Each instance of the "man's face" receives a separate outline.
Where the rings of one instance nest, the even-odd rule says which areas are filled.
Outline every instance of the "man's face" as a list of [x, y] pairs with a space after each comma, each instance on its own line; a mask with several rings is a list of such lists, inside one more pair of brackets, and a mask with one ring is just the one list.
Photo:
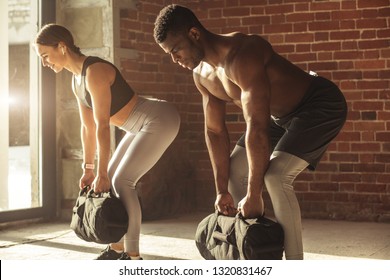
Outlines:
[[166, 40], [158, 45], [163, 49], [168, 55], [169, 53], [174, 63], [177, 63], [184, 68], [191, 70], [197, 67], [204, 57], [204, 53], [195, 39], [189, 35], [179, 34], [173, 35], [175, 34], [168, 33]]

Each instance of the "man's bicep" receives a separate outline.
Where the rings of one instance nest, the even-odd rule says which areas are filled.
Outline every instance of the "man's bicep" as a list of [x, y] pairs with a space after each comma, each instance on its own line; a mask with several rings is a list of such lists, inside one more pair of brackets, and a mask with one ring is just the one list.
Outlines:
[[241, 102], [243, 110], [244, 117], [248, 125], [254, 125], [260, 128], [268, 129], [270, 117], [270, 105], [271, 100], [269, 82], [264, 74], [259, 73], [256, 78], [242, 90], [241, 97]]
[[225, 125], [225, 118], [226, 110], [225, 101], [220, 100], [211, 94], [206, 94], [202, 93], [202, 98], [204, 115], [205, 119], [205, 125], [207, 130], [215, 132], [219, 132], [224, 129]]

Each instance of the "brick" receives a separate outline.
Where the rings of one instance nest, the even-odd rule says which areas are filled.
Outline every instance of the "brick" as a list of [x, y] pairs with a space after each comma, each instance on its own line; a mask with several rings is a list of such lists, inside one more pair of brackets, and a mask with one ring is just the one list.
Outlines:
[[358, 79], [362, 79], [363, 75], [362, 77], [363, 73], [360, 71], [337, 71], [333, 72], [333, 80], [347, 80]]
[[341, 20], [339, 24], [340, 25], [340, 29], [343, 30], [352, 30], [356, 29], [356, 24], [355, 20]]
[[359, 184], [356, 186], [356, 190], [357, 192], [368, 193], [384, 193], [386, 190], [386, 185], [384, 184], [370, 184], [364, 183], [366, 184]]
[[355, 10], [356, 8], [356, 4], [357, 4], [355, 0], [350, 1], [344, 0], [345, 1], [341, 1], [341, 9], [344, 10]]
[[283, 33], [292, 32], [293, 25], [290, 22], [289, 24], [285, 24], [271, 25], [265, 25], [264, 28], [264, 33]]
[[[374, 154], [370, 153], [371, 154], [360, 153], [359, 156], [359, 162], [362, 163], [370, 163], [374, 162], [375, 158], [374, 160]], [[371, 139], [369, 140], [364, 140], [362, 141], [372, 142], [373, 140]]]
[[361, 203], [365, 202], [374, 203], [379, 203], [380, 201], [380, 197], [379, 195], [369, 194], [361, 194], [355, 193], [357, 194], [351, 193], [349, 195], [349, 201], [352, 202], [357, 202]]
[[[309, 10], [309, 3], [307, 2], [305, 3], [295, 3], [294, 8], [295, 6], [295, 12], [305, 11], [305, 12]], [[306, 1], [301, 1], [304, 2]]]
[[286, 22], [306, 22], [304, 23], [310, 22], [314, 20], [314, 13], [294, 13], [286, 15]]
[[295, 62], [304, 61], [316, 61], [317, 58], [315, 53], [294, 53], [296, 54], [292, 54], [288, 55], [288, 59], [291, 61]]
[[340, 3], [338, 2], [334, 2], [322, 1], [320, 2], [311, 2], [310, 5], [310, 10], [314, 11], [318, 11], [331, 10], [329, 11], [339, 10], [340, 8]]
[[330, 153], [330, 159], [331, 161], [344, 162], [358, 162], [359, 158], [357, 154], [345, 153]]
[[325, 42], [321, 43], [316, 43], [312, 44], [312, 51], [334, 51], [341, 50], [341, 43], [339, 42]]
[[[378, 116], [377, 119], [380, 120], [390, 120], [390, 112], [378, 112]], [[390, 138], [388, 137], [387, 138], [389, 142], [390, 140]]]
[[[317, 56], [319, 61], [326, 61], [333, 60], [333, 52], [321, 52], [320, 54], [319, 52]], [[313, 56], [317, 54], [314, 53], [311, 53]]]
[[359, 19], [361, 15], [361, 11], [357, 10], [336, 10], [331, 12], [331, 16], [332, 20], [348, 20]]
[[383, 102], [377, 101], [370, 101], [364, 100], [366, 101], [357, 101], [353, 102], [353, 110], [368, 110], [373, 111], [378, 110], [382, 110], [384, 109], [384, 105]]
[[389, 163], [390, 161], [390, 154], [382, 154], [384, 153], [375, 155], [375, 162], [380, 163]]
[[388, 48], [390, 45], [389, 40], [383, 40], [385, 39], [380, 40], [376, 39], [377, 40], [363, 40], [358, 42], [358, 45], [360, 49], [373, 49]]
[[378, 28], [387, 28], [387, 20], [384, 18], [375, 19], [369, 18], [371, 19], [360, 19], [356, 21], [356, 28], [361, 29], [365, 29], [365, 28], [369, 29]]
[[326, 202], [335, 200], [334, 199], [333, 193], [321, 192], [311, 192], [307, 193], [304, 193], [303, 196], [303, 200], [306, 201], [328, 201]]
[[310, 22], [308, 26], [309, 26], [309, 31], [326, 31], [335, 30], [339, 30], [340, 26], [339, 22], [337, 21], [317, 21], [315, 22]]
[[347, 182], [360, 182], [361, 178], [361, 176], [360, 174], [352, 173], [354, 174], [346, 173], [341, 173], [339, 174], [332, 174], [331, 178], [331, 182], [343, 183]]
[[333, 31], [331, 32], [330, 33], [330, 40], [353, 40], [360, 39], [360, 32], [358, 31]]
[[251, 15], [264, 15], [265, 13], [265, 5], [263, 6], [258, 6], [255, 5], [251, 6]]
[[310, 62], [308, 65], [310, 70], [311, 69], [312, 69], [317, 72], [317, 71], [326, 70], [334, 70], [338, 68], [336, 62]]
[[302, 44], [302, 43], [296, 46], [296, 51], [297, 53], [304, 52], [310, 52], [311, 50], [311, 45], [309, 44]]
[[[366, 59], [378, 59], [380, 58], [380, 54], [379, 50], [365, 50], [363, 53], [363, 58]], [[385, 61], [383, 59], [383, 61], [385, 65]]]
[[369, 8], [384, 7], [388, 7], [389, 5], [389, 1], [387, 0], [380, 0], [370, 1], [362, 0], [358, 0], [357, 3], [357, 7], [360, 9]]
[[285, 39], [286, 41], [291, 43], [292, 42], [306, 42], [304, 43], [313, 42], [314, 40], [314, 34], [312, 33], [296, 33], [294, 34], [287, 34], [285, 35]]
[[357, 50], [359, 49], [358, 44], [358, 42], [356, 41], [345, 41], [341, 43], [341, 48], [343, 51], [350, 50]]
[[272, 15], [273, 14], [283, 14], [292, 13], [294, 10], [294, 5], [292, 4], [280, 4], [276, 5], [267, 5], [265, 8], [265, 13], [268, 14]]
[[270, 24], [271, 19], [270, 16], [252, 16], [250, 17], [245, 17], [241, 18], [241, 21], [243, 25], [259, 25]]
[[318, 21], [330, 21], [331, 17], [331, 13], [329, 12], [316, 12], [315, 15], [315, 20]]
[[351, 145], [351, 149], [352, 153], [353, 151], [360, 152], [358, 151], [371, 152], [379, 152], [380, 150], [380, 144], [378, 143], [352, 143]]
[[388, 4], [387, 7], [381, 8], [378, 9], [378, 17], [383, 17], [388, 18], [390, 14], [390, 7]]
[[320, 183], [314, 182], [310, 184], [310, 191], [313, 192], [335, 192], [339, 190], [339, 185], [333, 181], [334, 182], [326, 182]]
[[385, 172], [385, 165], [383, 164], [378, 164], [369, 163], [365, 164], [354, 164], [354, 171], [357, 172], [364, 172], [369, 173], [367, 172], [380, 173]]
[[378, 38], [390, 38], [390, 29], [384, 29], [382, 30], [378, 30], [376, 31], [377, 37]]
[[377, 118], [377, 113], [376, 111], [372, 111], [370, 112], [361, 112], [362, 120], [376, 120]]
[[329, 182], [330, 180], [330, 174], [326, 173], [323, 173], [319, 172], [317, 173], [311, 174], [314, 175], [312, 180], [310, 180], [318, 183], [321, 182]]
[[373, 81], [359, 81], [357, 82], [357, 86], [361, 89], [384, 89], [388, 87], [388, 81], [384, 80], [379, 80], [375, 81], [375, 80]]
[[[377, 177], [378, 175], [377, 180], [377, 182], [382, 183], [388, 184], [390, 181], [390, 174], [378, 174]], [[386, 192], [389, 192], [387, 189]]]
[[376, 132], [376, 141], [390, 141], [390, 132]]
[[267, 0], [240, 0], [239, 2], [240, 6], [262, 6], [267, 4]]
[[223, 16], [226, 17], [239, 17], [248, 16], [250, 15], [250, 11], [249, 7], [233, 7], [231, 8], [227, 8], [223, 9]]
[[361, 33], [360, 38], [363, 39], [376, 39], [376, 30], [363, 30]]
[[[334, 201], [339, 202], [348, 202], [348, 194], [346, 193], [335, 193], [334, 197]], [[330, 206], [334, 204], [330, 204], [329, 209], [331, 212], [332, 207]]]
[[347, 182], [340, 182], [339, 184], [340, 192], [355, 192], [355, 183]]
[[315, 41], [317, 42], [322, 41], [327, 41], [329, 40], [330, 32], [316, 32], [314, 33], [315, 37]]
[[274, 14], [276, 15], [272, 15], [271, 20], [271, 24], [273, 25], [282, 24], [286, 23], [286, 19], [284, 18], [286, 18], [284, 14]]

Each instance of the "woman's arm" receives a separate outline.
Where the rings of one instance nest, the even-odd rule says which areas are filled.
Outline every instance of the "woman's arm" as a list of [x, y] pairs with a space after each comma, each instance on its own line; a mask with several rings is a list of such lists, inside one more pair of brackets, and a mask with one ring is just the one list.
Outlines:
[[93, 118], [96, 128], [95, 134], [96, 136], [97, 152], [98, 156], [97, 171], [97, 176], [92, 184], [96, 192], [108, 192], [111, 186], [108, 176], [108, 167], [110, 156], [110, 118], [111, 96], [111, 85], [115, 78], [115, 70], [111, 65], [103, 63], [96, 63], [87, 68], [86, 74], [86, 89], [90, 92], [93, 106]]
[[[83, 105], [78, 98], [78, 102], [80, 115], [81, 125], [81, 139], [83, 151], [83, 164], [94, 164], [95, 159], [96, 147], [96, 126], [94, 121], [93, 114], [92, 110]], [[83, 188], [88, 185], [91, 185], [95, 177], [93, 169], [83, 168], [83, 174], [80, 180], [80, 188]]]

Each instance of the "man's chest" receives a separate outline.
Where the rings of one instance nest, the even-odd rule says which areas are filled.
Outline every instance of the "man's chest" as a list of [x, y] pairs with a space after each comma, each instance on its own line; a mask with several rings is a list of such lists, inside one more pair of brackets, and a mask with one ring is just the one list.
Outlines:
[[225, 73], [224, 69], [219, 67], [215, 68], [211, 68], [210, 66], [205, 66], [207, 67], [202, 67], [200, 74], [200, 81], [203, 86], [213, 95], [223, 100], [228, 101], [239, 101], [241, 96], [241, 92], [240, 88], [229, 79]]

